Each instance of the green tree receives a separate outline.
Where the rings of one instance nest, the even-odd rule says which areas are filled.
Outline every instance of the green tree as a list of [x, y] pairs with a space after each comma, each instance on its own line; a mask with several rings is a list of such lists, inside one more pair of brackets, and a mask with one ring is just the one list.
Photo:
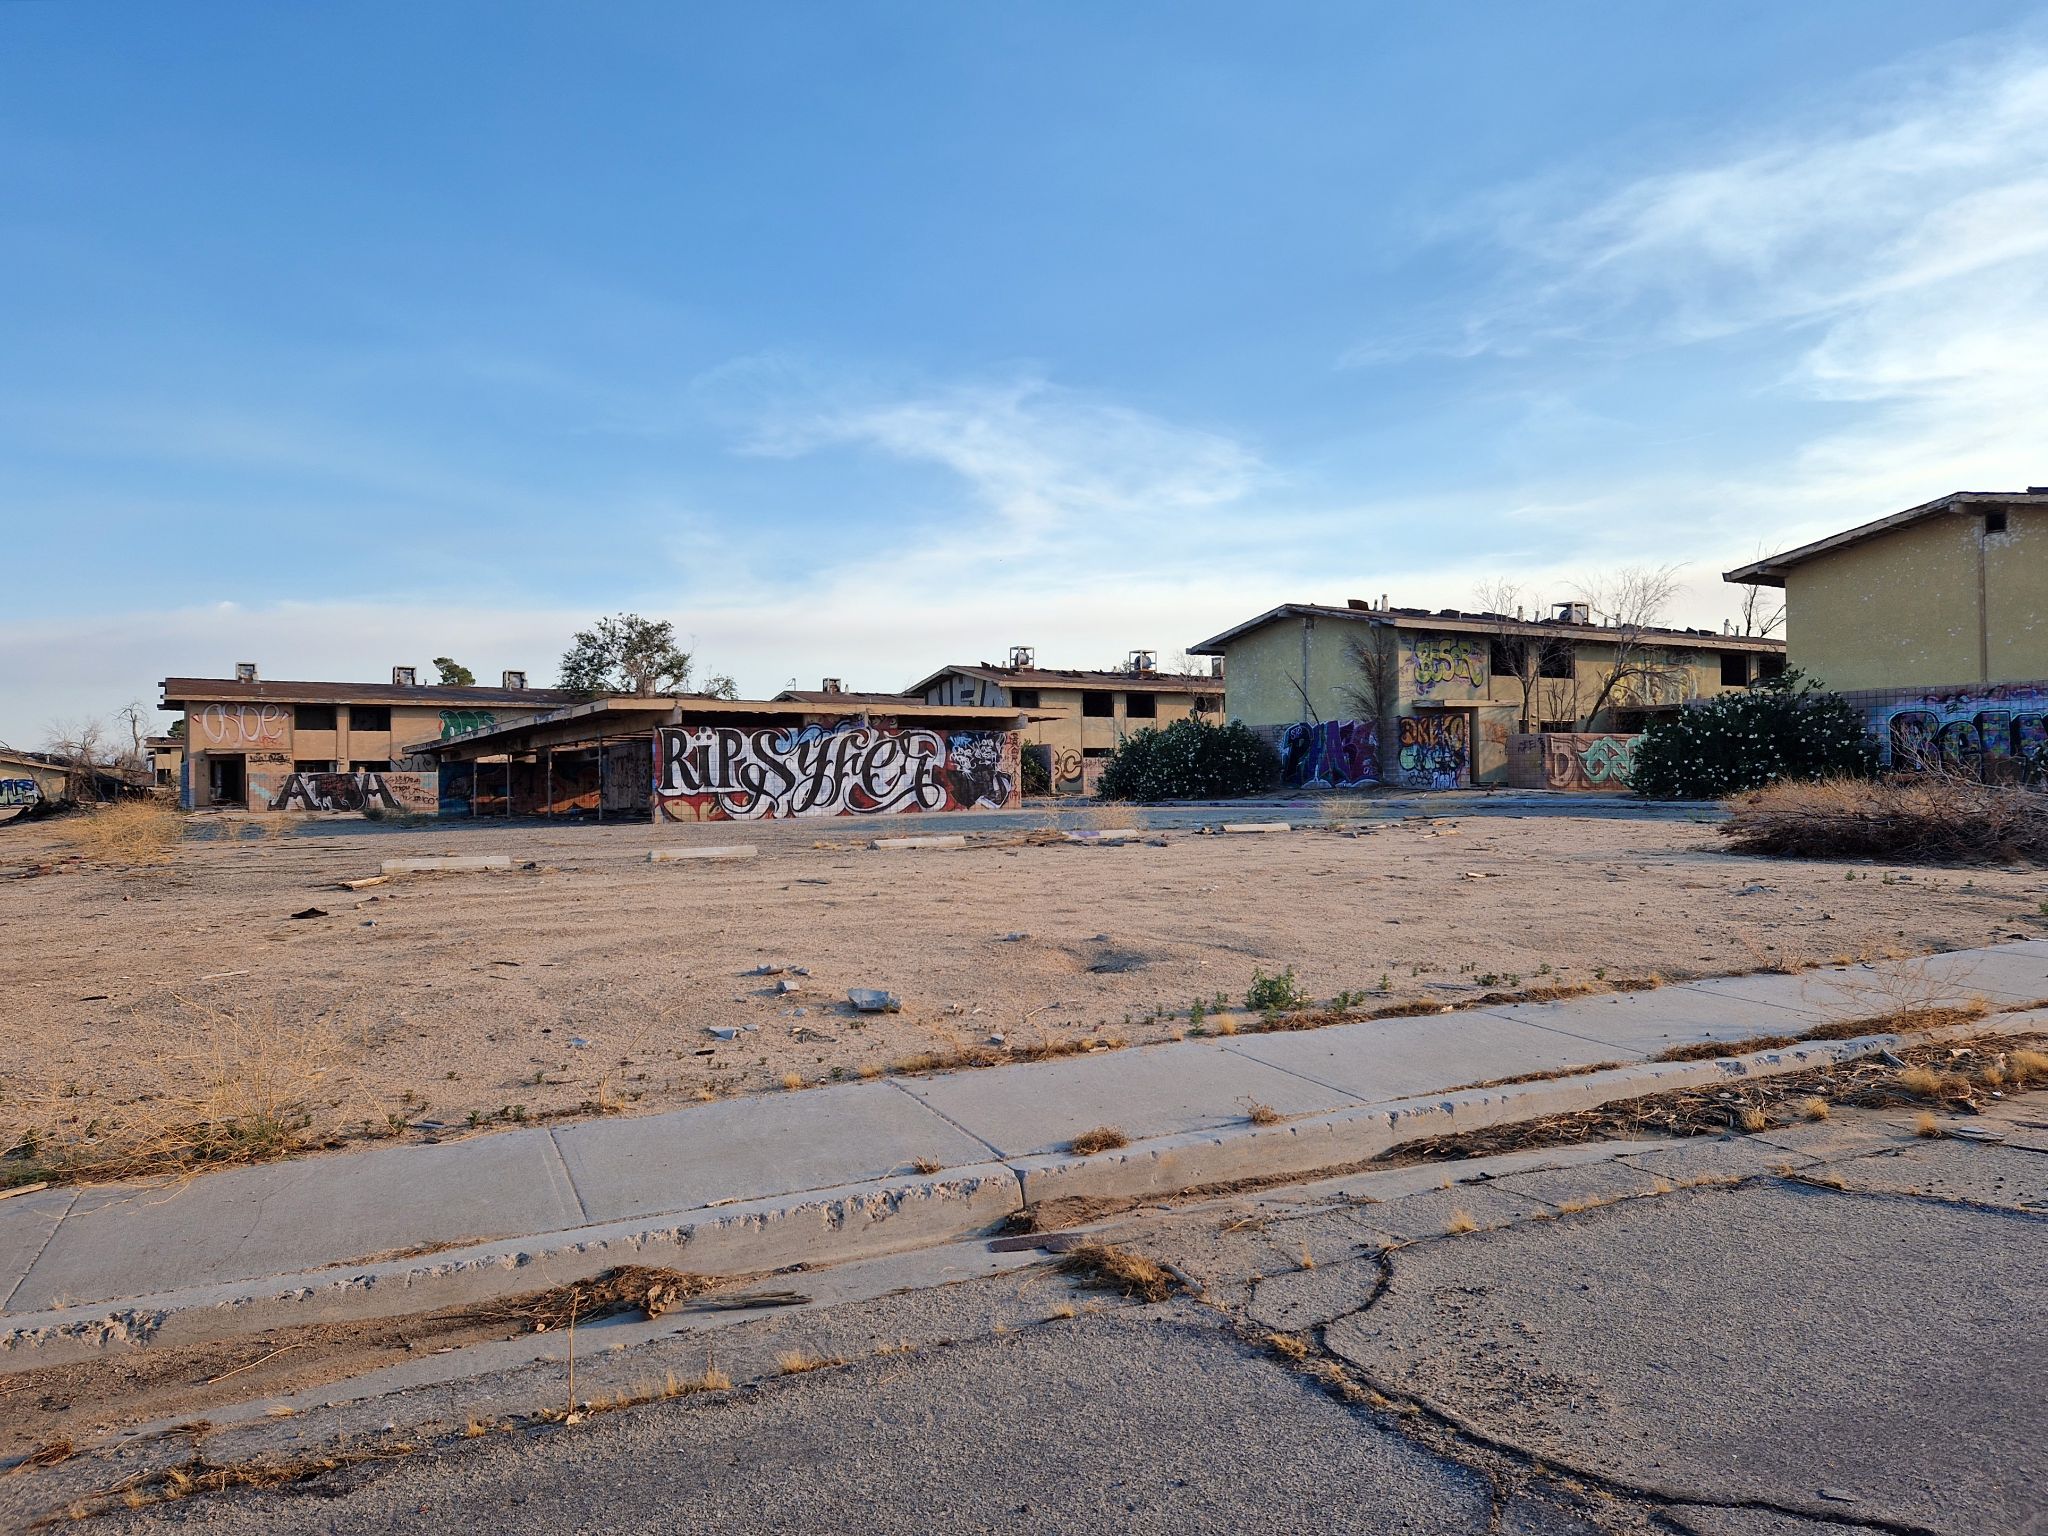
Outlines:
[[439, 673], [439, 683], [444, 686], [469, 686], [475, 684], [475, 677], [472, 671], [449, 657], [444, 656], [433, 659]]
[[1163, 730], [1144, 728], [1124, 741], [1104, 766], [1098, 782], [1098, 794], [1105, 799], [1151, 803], [1173, 799], [1209, 799], [1255, 794], [1273, 787], [1280, 767], [1272, 748], [1239, 721], [1220, 726], [1193, 716], [1172, 722]]
[[1635, 748], [1630, 784], [1636, 792], [1656, 799], [1721, 798], [1779, 781], [1872, 776], [1878, 767], [1877, 749], [1861, 713], [1837, 695], [1824, 692], [1794, 669], [1738, 692], [1725, 693], [1650, 724]]
[[[689, 691], [694, 658], [677, 645], [671, 621], [651, 621], [631, 613], [600, 619], [591, 630], [579, 631], [561, 661], [559, 687], [592, 695], [619, 693], [642, 696]], [[736, 698], [738, 689], [730, 677], [715, 673], [699, 691], [718, 698]]]

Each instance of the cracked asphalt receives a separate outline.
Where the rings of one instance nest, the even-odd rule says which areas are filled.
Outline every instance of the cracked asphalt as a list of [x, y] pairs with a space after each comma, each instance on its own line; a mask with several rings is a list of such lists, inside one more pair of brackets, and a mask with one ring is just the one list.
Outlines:
[[[263, 1490], [209, 1494], [100, 1517], [117, 1530], [438, 1532], [458, 1523], [496, 1532], [1230, 1532], [1269, 1530], [1831, 1536], [1855, 1532], [2009, 1535], [2045, 1530], [2044, 1386], [2048, 1363], [2048, 1095], [1985, 1116], [2004, 1143], [1915, 1138], [1907, 1115], [1860, 1114], [1768, 1137], [1565, 1149], [1366, 1175], [1127, 1214], [1098, 1234], [1173, 1266], [1188, 1289], [1155, 1306], [1081, 1290], [1042, 1263], [894, 1291], [739, 1322], [713, 1335], [685, 1329], [590, 1358], [578, 1388], [598, 1399], [716, 1359], [738, 1386], [553, 1424], [517, 1415], [561, 1396], [558, 1363], [251, 1422], [200, 1441], [217, 1464], [400, 1437], [418, 1450]], [[172, 1455], [159, 1440], [38, 1474], [73, 1496], [125, 1476], [138, 1488]], [[789, 1350], [848, 1363], [779, 1375]]]

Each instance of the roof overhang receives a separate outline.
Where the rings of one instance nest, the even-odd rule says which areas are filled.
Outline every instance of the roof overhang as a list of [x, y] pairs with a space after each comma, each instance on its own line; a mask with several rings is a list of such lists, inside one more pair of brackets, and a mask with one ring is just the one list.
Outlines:
[[2016, 506], [2048, 506], [2048, 491], [2032, 490], [2025, 492], [1957, 492], [1723, 573], [1725, 583], [1782, 587], [1792, 567], [1941, 515], [1975, 515], [1984, 510]]

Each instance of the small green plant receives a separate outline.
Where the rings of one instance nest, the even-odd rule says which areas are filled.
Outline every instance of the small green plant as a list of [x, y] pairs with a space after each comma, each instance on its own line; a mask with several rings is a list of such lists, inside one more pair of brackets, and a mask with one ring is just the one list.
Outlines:
[[1548, 962], [1543, 962], [1539, 967], [1537, 973], [1540, 976], [1553, 974], [1553, 966]]
[[1477, 985], [1486, 988], [1492, 988], [1498, 986], [1501, 981], [1501, 977], [1491, 971], [1477, 975], [1474, 979]]
[[1300, 987], [1293, 969], [1289, 967], [1275, 976], [1256, 969], [1245, 999], [1246, 1008], [1264, 1014], [1300, 1009], [1307, 1000]]
[[1197, 998], [1191, 1003], [1188, 1014], [1191, 1029], [1199, 1029], [1202, 1025], [1207, 1013], [1205, 1005], [1201, 999]]

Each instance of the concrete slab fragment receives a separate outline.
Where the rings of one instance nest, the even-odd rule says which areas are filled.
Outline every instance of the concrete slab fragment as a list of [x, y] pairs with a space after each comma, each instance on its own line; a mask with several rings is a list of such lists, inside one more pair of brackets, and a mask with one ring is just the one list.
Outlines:
[[0, 1203], [0, 1310], [5, 1310], [12, 1293], [24, 1279], [36, 1258], [43, 1252], [62, 1217], [76, 1198], [74, 1189], [58, 1187], [10, 1197]]
[[1492, 1010], [1368, 1021], [1299, 1032], [1239, 1035], [1227, 1047], [1234, 1053], [1333, 1087], [1368, 1104], [1485, 1081], [1629, 1057], [1634, 1053], [1501, 1017]]
[[900, 1087], [996, 1148], [1005, 1157], [1061, 1151], [1080, 1131], [1112, 1124], [1134, 1140], [1245, 1124], [1249, 1102], [1265, 1103], [1285, 1115], [1308, 1114], [1354, 1104], [1353, 1096], [1202, 1042], [1185, 1043], [926, 1078], [900, 1080]]
[[547, 1133], [523, 1130], [434, 1147], [405, 1147], [228, 1170], [180, 1184], [109, 1186], [83, 1192], [9, 1302], [9, 1313], [304, 1270], [434, 1244], [579, 1226], [585, 1218]]
[[870, 847], [877, 850], [892, 851], [926, 849], [951, 849], [964, 848], [968, 842], [963, 834], [882, 838], [871, 840]]
[[989, 1149], [886, 1081], [720, 1101], [655, 1116], [584, 1123], [557, 1128], [553, 1135], [592, 1221], [694, 1209], [718, 1201], [751, 1199], [911, 1173], [914, 1159], [931, 1158], [948, 1167], [988, 1161]]
[[466, 855], [384, 860], [380, 867], [385, 875], [395, 874], [445, 872], [474, 872], [511, 869], [512, 860], [508, 855]]
[[1220, 830], [1227, 834], [1270, 834], [1291, 832], [1292, 828], [1289, 823], [1279, 822], [1263, 822], [1259, 823], [1245, 823], [1223, 824]]
[[1808, 1020], [1807, 1028], [1829, 1016], [1835, 1000], [1833, 989], [1821, 979], [1827, 972], [1804, 972], [1791, 974], [1765, 973], [1691, 981], [1680, 984], [1685, 990], [1716, 998], [1731, 1006], [1775, 1008]]
[[647, 857], [649, 863], [689, 861], [727, 861], [753, 859], [757, 854], [757, 848], [751, 845], [722, 845], [717, 846], [665, 848], [650, 850]]
[[1814, 1019], [1772, 1004], [1715, 996], [1690, 986], [1674, 986], [1645, 991], [1586, 997], [1545, 1004], [1516, 1004], [1486, 1010], [1496, 1017], [1601, 1042], [1614, 1049], [1651, 1057], [1672, 1046], [1711, 1040], [1732, 1042], [1764, 1035], [1796, 1036], [1813, 1025]]
[[1463, 1227], [1468, 1220], [1477, 1231], [1491, 1230], [1549, 1212], [1544, 1202], [1492, 1186], [1461, 1185], [1448, 1190], [1436, 1190], [1360, 1209], [1357, 1216], [1372, 1230], [1392, 1240], [1405, 1242], [1453, 1235], [1452, 1226]]
[[1846, 1188], [1863, 1191], [1901, 1193], [2035, 1211], [2048, 1210], [2048, 1157], [2028, 1150], [1938, 1138], [1830, 1165], [1829, 1172], [1839, 1177]]

